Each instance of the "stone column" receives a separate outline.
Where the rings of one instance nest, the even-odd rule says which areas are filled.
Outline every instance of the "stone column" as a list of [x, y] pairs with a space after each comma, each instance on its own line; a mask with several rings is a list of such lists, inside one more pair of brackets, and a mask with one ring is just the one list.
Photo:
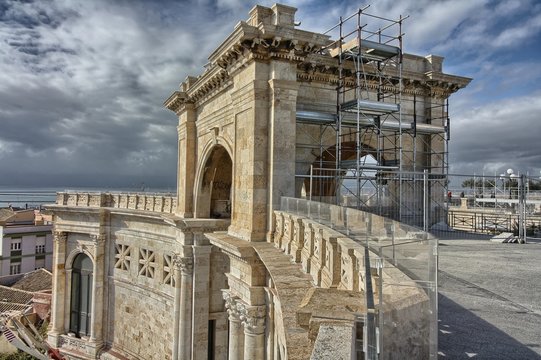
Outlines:
[[63, 232], [55, 231], [54, 236], [53, 271], [53, 284], [52, 315], [52, 335], [59, 335], [65, 333], [64, 325], [65, 321], [64, 317], [65, 311], [66, 286], [65, 265], [66, 253], [67, 233]]
[[266, 307], [265, 305], [257, 306], [250, 306], [246, 305], [246, 306], [241, 307], [241, 320], [244, 327], [245, 340], [244, 343], [244, 358], [252, 360], [265, 360], [265, 319]]
[[228, 314], [229, 326], [228, 360], [240, 360], [244, 359], [244, 337], [238, 304], [239, 300], [231, 295], [231, 293], [227, 290], [223, 290], [223, 297], [225, 301], [225, 306]]
[[192, 341], [192, 295], [193, 273], [193, 258], [189, 257], [178, 258], [181, 270], [180, 299], [180, 310], [179, 333], [179, 359], [191, 359]]
[[190, 103], [184, 103], [182, 112], [179, 117], [179, 124], [177, 128], [178, 132], [178, 160], [177, 209], [176, 214], [187, 219], [193, 217], [193, 192], [195, 175], [196, 171], [195, 166], [196, 162], [196, 123], [195, 125], [196, 116], [194, 104]]
[[175, 254], [172, 259], [173, 263], [174, 289], [174, 327], [173, 344], [173, 348], [172, 352], [173, 360], [181, 360], [179, 352], [179, 344], [180, 340], [179, 335], [180, 318], [181, 294], [181, 257], [177, 254]]

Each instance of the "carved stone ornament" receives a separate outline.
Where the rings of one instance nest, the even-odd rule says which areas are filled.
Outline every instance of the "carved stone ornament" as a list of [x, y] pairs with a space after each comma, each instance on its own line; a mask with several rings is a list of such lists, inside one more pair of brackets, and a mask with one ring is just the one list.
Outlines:
[[239, 321], [240, 319], [240, 315], [239, 302], [238, 298], [232, 296], [230, 292], [228, 291], [223, 291], [222, 295], [224, 300], [225, 300], [225, 307], [227, 312], [229, 316], [229, 320], [232, 321]]
[[56, 242], [65, 243], [67, 240], [67, 233], [65, 232], [59, 231], [55, 231], [54, 234], [54, 241]]
[[245, 333], [253, 335], [259, 335], [264, 333], [265, 329], [265, 323], [266, 307], [265, 305], [259, 306], [251, 306], [242, 304], [240, 307], [240, 319], [244, 327]]
[[105, 242], [106, 238], [106, 235], [102, 234], [97, 235], [95, 234], [91, 234], [90, 237], [91, 241], [95, 243], [100, 243]]
[[173, 256], [173, 265], [176, 271], [180, 270], [183, 274], [192, 274], [193, 272], [193, 258], [191, 257], [183, 257], [177, 254], [176, 254], [174, 255]]

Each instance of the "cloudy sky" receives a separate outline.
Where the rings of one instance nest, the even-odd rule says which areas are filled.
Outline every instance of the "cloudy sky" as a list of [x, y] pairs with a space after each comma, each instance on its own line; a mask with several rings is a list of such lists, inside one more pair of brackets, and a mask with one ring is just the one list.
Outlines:
[[[55, 186], [112, 186], [129, 187], [143, 183], [151, 187], [174, 187], [176, 180], [176, 116], [161, 105], [187, 75], [199, 75], [208, 56], [232, 30], [236, 23], [247, 18], [248, 11], [256, 3], [239, 0], [157, 1], [129, 0], [0, 0], [0, 185]], [[410, 15], [404, 26], [406, 51], [420, 55], [435, 54], [445, 57], [444, 72], [475, 78], [468, 88], [450, 98], [452, 124], [451, 171], [457, 173], [500, 173], [509, 167], [538, 176], [541, 168], [541, 3], [536, 0], [489, 1], [485, 0], [374, 0], [370, 12], [394, 18], [400, 15]], [[300, 0], [282, 2], [297, 7], [297, 20], [302, 22], [301, 28], [321, 32], [338, 22], [339, 16], [351, 14], [366, 2], [342, 1]], [[269, 7], [273, 1], [259, 1]]]

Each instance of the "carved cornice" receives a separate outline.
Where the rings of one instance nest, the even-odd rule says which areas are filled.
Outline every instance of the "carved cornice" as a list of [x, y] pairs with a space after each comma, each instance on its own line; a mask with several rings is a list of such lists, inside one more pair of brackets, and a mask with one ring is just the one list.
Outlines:
[[184, 106], [187, 102], [191, 102], [190, 101], [186, 93], [180, 91], [176, 91], [164, 102], [164, 106], [168, 109], [174, 112], [178, 115], [184, 110]]
[[[468, 85], [471, 80], [470, 78], [446, 74], [436, 71], [422, 72], [418, 72], [410, 70], [402, 70], [402, 93], [409, 95], [431, 96], [441, 98], [446, 98], [460, 89]], [[304, 61], [299, 63], [297, 77], [298, 81], [317, 82], [337, 86], [339, 82], [339, 67], [337, 59], [324, 54], [309, 54]], [[363, 67], [363, 85], [365, 89], [377, 91], [378, 89], [386, 93], [398, 93], [400, 86], [397, 68], [398, 64], [394, 63], [391, 65], [387, 65], [381, 72], [383, 81], [383, 85], [379, 84], [380, 77], [375, 67], [371, 64], [365, 64]], [[356, 83], [355, 80], [355, 69], [352, 62], [348, 61], [343, 64], [342, 71], [343, 80], [346, 87], [354, 87]], [[424, 58], [418, 57], [419, 61]]]

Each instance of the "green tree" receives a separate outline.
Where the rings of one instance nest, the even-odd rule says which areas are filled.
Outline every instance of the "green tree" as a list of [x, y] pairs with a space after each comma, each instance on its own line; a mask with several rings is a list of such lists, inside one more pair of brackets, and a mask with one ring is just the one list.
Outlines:
[[37, 359], [33, 356], [19, 350], [18, 351], [13, 353], [7, 354], [0, 354], [0, 360], [35, 360]]

